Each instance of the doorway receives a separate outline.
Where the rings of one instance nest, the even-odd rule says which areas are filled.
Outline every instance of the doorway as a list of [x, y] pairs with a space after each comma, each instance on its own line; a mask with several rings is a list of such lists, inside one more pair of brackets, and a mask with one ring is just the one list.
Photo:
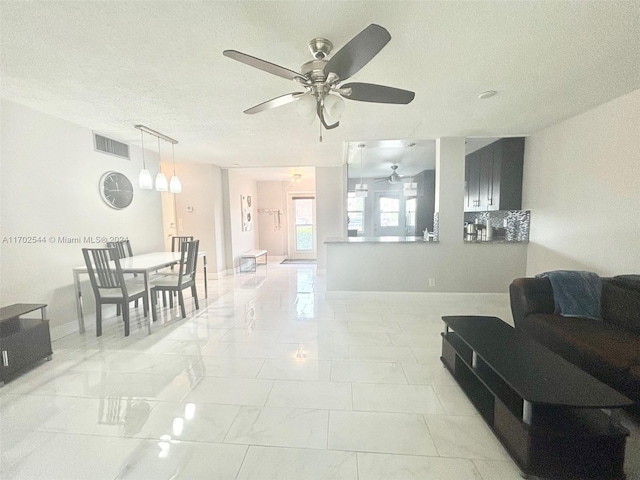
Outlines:
[[297, 194], [289, 194], [288, 209], [289, 214], [288, 217], [289, 259], [316, 259], [315, 204], [315, 194]]

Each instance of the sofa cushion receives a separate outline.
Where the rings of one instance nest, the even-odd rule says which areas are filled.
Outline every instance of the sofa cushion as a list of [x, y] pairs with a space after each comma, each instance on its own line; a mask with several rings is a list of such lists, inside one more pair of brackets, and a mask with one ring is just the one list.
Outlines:
[[578, 317], [562, 317], [557, 315], [539, 314], [533, 314], [527, 316], [520, 324], [519, 328], [528, 333], [541, 343], [589, 373], [614, 387], [621, 387], [625, 380], [631, 367], [640, 365], [640, 335], [621, 328], [616, 325], [591, 319]]
[[622, 286], [614, 280], [603, 282], [601, 305], [602, 303], [602, 316], [607, 322], [612, 323], [640, 335], [640, 292]]
[[528, 315], [537, 313], [550, 314], [554, 313], [554, 301], [552, 288], [550, 280], [544, 277], [537, 277], [535, 278], [518, 278], [514, 280], [510, 286], [510, 300], [512, 313], [515, 326], [518, 327], [520, 321]]
[[640, 293], [640, 275], [636, 274], [631, 274], [629, 275], [619, 275], [612, 278], [612, 283], [617, 284], [620, 286]]

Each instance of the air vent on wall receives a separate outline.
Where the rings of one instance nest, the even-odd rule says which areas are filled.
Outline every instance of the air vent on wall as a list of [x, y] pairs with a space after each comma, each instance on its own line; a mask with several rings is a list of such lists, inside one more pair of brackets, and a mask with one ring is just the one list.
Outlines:
[[93, 132], [94, 142], [94, 149], [100, 152], [116, 156], [121, 158], [130, 159], [129, 154], [129, 146], [125, 143], [106, 137], [97, 133]]

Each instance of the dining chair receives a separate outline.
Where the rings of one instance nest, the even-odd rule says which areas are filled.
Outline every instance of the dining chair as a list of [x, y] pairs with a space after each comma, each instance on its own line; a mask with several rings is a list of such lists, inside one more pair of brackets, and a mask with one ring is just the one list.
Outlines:
[[[171, 236], [171, 252], [177, 252], [181, 251], [181, 247], [182, 243], [190, 241], [194, 241], [194, 236]], [[172, 265], [169, 271], [163, 271], [158, 273], [165, 275], [175, 275], [178, 273], [174, 271], [175, 266]], [[173, 297], [176, 293], [174, 291], [173, 294], [169, 295], [170, 307], [173, 307]], [[166, 298], [163, 293], [163, 306], [167, 307], [166, 306]]]
[[107, 248], [116, 248], [118, 251], [119, 258], [124, 258], [133, 256], [130, 240], [125, 240], [111, 242], [107, 242]]
[[[119, 258], [125, 258], [133, 256], [130, 240], [127, 239], [119, 241], [107, 242], [107, 248], [116, 248], [118, 252]], [[118, 305], [117, 310], [117, 314], [120, 315], [121, 311], [120, 305]], [[138, 308], [139, 304], [136, 298], [134, 306]], [[138, 277], [134, 273], [133, 278]]]
[[170, 303], [170, 307], [173, 307], [173, 303], [171, 293], [177, 292], [181, 311], [182, 318], [186, 318], [186, 311], [183, 290], [190, 287], [197, 311], [199, 307], [195, 280], [196, 276], [197, 259], [199, 246], [199, 240], [182, 242], [180, 247], [181, 255], [181, 259], [178, 265], [179, 269], [176, 275], [169, 275], [153, 282], [151, 288], [152, 311], [153, 321], [157, 321], [157, 292], [169, 292]]
[[114, 304], [120, 306], [124, 322], [125, 336], [129, 336], [130, 331], [129, 308], [129, 303], [137, 299], [142, 299], [145, 317], [148, 316], [148, 306], [146, 300], [146, 290], [144, 285], [133, 281], [125, 281], [121, 267], [117, 248], [83, 248], [82, 251], [96, 301], [96, 330], [97, 336], [102, 336], [102, 305], [107, 304]]

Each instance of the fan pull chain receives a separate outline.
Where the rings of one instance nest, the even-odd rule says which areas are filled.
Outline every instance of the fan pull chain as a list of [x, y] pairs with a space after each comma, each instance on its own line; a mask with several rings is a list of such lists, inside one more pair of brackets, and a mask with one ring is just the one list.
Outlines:
[[319, 122], [320, 132], [319, 137], [319, 141], [321, 144], [323, 139], [322, 134], [322, 122]]

